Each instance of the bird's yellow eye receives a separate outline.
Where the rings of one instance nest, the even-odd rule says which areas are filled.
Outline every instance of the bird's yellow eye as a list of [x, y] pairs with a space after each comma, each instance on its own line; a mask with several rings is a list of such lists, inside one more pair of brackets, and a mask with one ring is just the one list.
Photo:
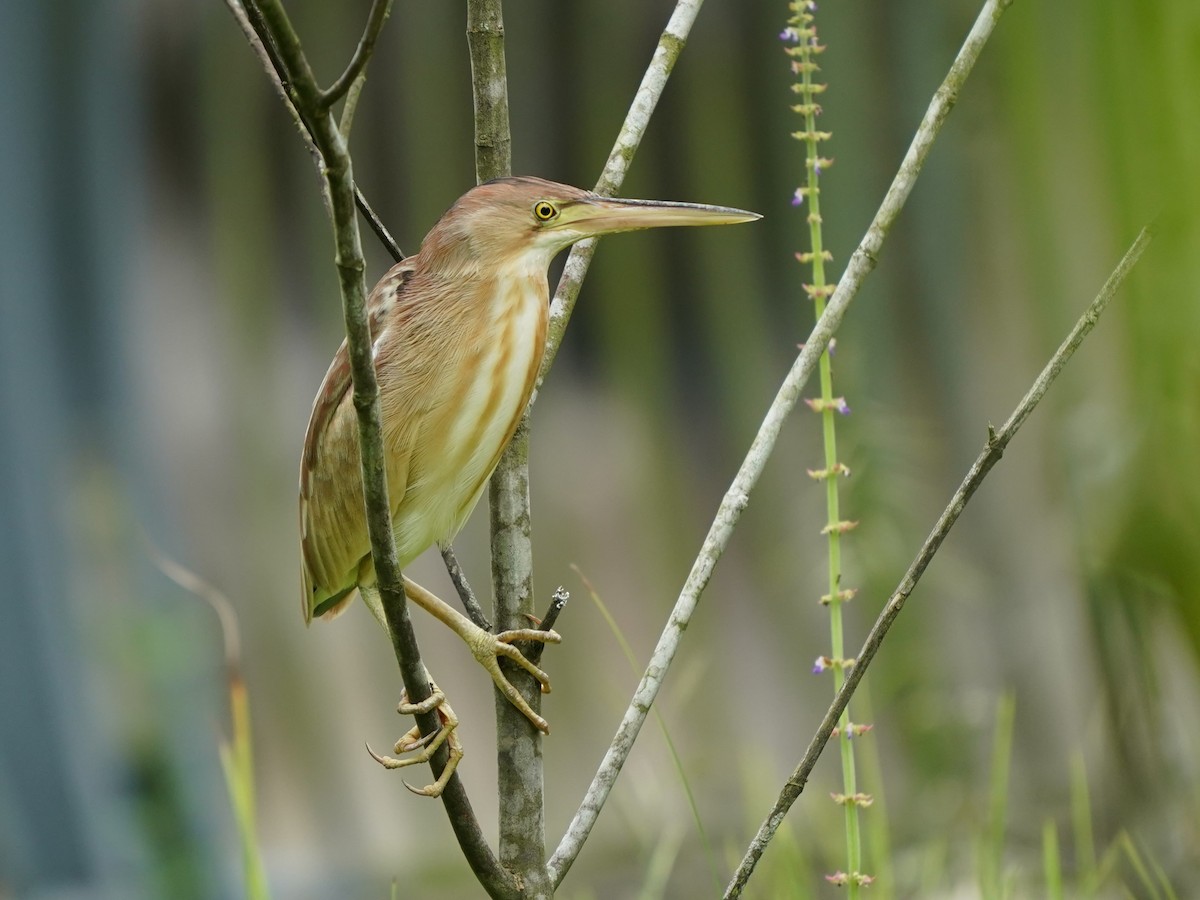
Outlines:
[[545, 200], [540, 200], [534, 204], [533, 211], [535, 218], [540, 221], [544, 222], [554, 219], [558, 214], [558, 208], [552, 203]]

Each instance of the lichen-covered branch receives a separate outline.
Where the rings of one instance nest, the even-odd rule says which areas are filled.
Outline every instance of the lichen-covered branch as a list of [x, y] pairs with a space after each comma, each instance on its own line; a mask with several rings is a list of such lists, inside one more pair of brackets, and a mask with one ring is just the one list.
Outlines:
[[471, 63], [474, 107], [476, 172], [479, 183], [511, 174], [511, 147], [502, 8], [501, 0], [467, 0], [467, 39]]
[[[278, 76], [323, 161], [323, 174], [334, 228], [335, 258], [341, 291], [353, 387], [353, 402], [357, 414], [367, 523], [372, 547], [372, 558], [387, 622], [407, 695], [415, 704], [430, 696], [429, 677], [421, 658], [408, 614], [399, 562], [392, 532], [381, 431], [379, 393], [365, 302], [364, 262], [355, 208], [355, 193], [351, 162], [345, 138], [328, 108], [297, 36], [279, 0], [248, 0], [242, 5], [264, 51], [268, 52]], [[469, 864], [492, 897], [516, 897], [519, 893], [514, 878], [501, 867], [487, 845], [458, 775], [452, 776], [442, 796], [450, 821]], [[422, 735], [434, 734], [440, 727], [436, 711], [416, 716]], [[439, 776], [447, 763], [448, 752], [444, 746], [430, 761], [435, 777]]]
[[773, 808], [751, 843], [725, 894], [727, 900], [740, 896], [759, 859], [769, 844], [786, 814], [801, 793], [838, 720], [878, 650], [885, 636], [967, 503], [990, 471], [999, 460], [1008, 444], [1041, 400], [1061, 370], [1096, 324], [1100, 316], [1140, 257], [1152, 237], [1151, 228], [1144, 228], [1095, 298], [1047, 364], [1003, 426], [997, 430], [990, 427], [986, 444], [974, 462], [879, 616], [798, 765], [785, 784]]
[[646, 718], [697, 605], [700, 594], [707, 585], [773, 449], [784, 422], [800, 398], [803, 389], [850, 304], [874, 265], [882, 244], [909, 195], [936, 136], [1001, 14], [1012, 0], [987, 0], [948, 74], [934, 96], [878, 212], [851, 259], [835, 291], [775, 397], [734, 480], [724, 496], [679, 597], [626, 712], [581, 805], [548, 865], [556, 884], [564, 877], [591, 831]]

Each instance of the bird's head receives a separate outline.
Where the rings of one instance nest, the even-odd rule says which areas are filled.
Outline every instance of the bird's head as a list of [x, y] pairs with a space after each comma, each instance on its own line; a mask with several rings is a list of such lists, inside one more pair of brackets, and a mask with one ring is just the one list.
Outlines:
[[430, 232], [422, 246], [422, 255], [466, 251], [479, 264], [489, 267], [516, 266], [545, 270], [552, 258], [563, 249], [583, 239], [612, 233], [658, 227], [732, 224], [757, 220], [758, 214], [734, 208], [675, 202], [608, 198], [570, 186], [531, 177], [507, 177], [478, 185], [458, 200]]

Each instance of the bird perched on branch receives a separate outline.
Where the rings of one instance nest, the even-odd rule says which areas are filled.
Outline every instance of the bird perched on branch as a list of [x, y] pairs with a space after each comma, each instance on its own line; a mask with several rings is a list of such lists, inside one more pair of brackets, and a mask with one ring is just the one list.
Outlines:
[[[760, 218], [744, 210], [695, 204], [614, 199], [536, 178], [513, 176], [478, 185], [460, 198], [427, 234], [417, 254], [397, 264], [376, 284], [367, 301], [382, 414], [382, 430], [395, 540], [402, 568], [433, 544], [447, 545], [469, 516], [529, 403], [545, 348], [548, 319], [547, 267], [557, 253], [578, 241], [603, 234], [656, 227], [731, 224]], [[358, 592], [383, 622], [366, 523], [348, 350], [343, 341], [317, 394], [306, 434], [300, 472], [302, 607], [306, 621], [339, 615]], [[506, 697], [543, 733], [549, 729], [502, 673], [496, 656], [508, 656], [549, 690], [549, 678], [511, 645], [514, 640], [555, 640], [554, 633], [526, 630], [491, 635], [428, 591], [405, 578], [406, 595], [460, 635]]]

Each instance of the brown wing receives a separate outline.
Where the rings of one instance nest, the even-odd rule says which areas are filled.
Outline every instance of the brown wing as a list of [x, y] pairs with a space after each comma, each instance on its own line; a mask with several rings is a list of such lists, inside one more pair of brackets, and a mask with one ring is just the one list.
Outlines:
[[[333, 618], [353, 599], [361, 566], [371, 550], [365, 522], [356, 414], [353, 405], [348, 347], [344, 340], [334, 357], [316, 397], [305, 436], [299, 483], [299, 510], [301, 545], [302, 610], [307, 623], [316, 615]], [[369, 324], [373, 340], [378, 340], [385, 325], [385, 317], [414, 270], [407, 260], [392, 268], [377, 285], [368, 299]], [[394, 512], [404, 494], [411, 441], [406, 439], [414, 429], [390, 429], [385, 450], [391, 504]]]

